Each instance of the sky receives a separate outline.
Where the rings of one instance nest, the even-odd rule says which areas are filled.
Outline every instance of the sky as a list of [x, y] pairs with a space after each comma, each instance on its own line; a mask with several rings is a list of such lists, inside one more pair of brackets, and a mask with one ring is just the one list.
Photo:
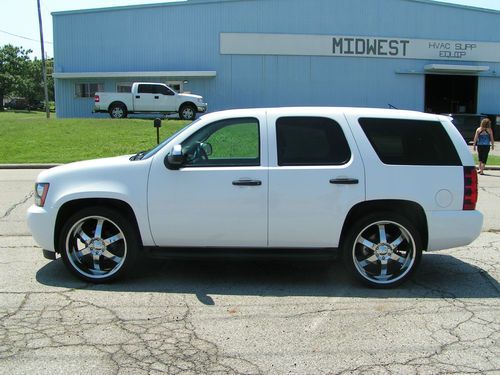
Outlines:
[[[0, 13], [0, 46], [7, 44], [11, 44], [33, 50], [31, 57], [41, 58], [40, 36], [38, 19], [37, 0], [16, 0], [12, 1], [3, 1]], [[40, 0], [42, 19], [45, 50], [46, 56], [53, 57], [52, 30], [52, 12], [81, 9], [86, 9], [119, 6], [170, 2], [166, 0], [51, 0]], [[498, 10], [500, 11], [500, 0], [439, 0], [445, 2], [484, 8]]]

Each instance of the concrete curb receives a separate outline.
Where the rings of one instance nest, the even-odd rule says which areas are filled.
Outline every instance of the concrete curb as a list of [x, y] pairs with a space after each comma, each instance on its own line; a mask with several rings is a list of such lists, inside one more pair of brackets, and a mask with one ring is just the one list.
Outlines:
[[48, 169], [56, 166], [63, 165], [61, 164], [0, 164], [0, 169]]

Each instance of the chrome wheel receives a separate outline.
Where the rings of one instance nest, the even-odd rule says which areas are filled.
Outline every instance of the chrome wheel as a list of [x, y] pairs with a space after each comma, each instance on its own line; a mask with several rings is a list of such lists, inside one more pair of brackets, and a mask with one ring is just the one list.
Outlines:
[[116, 223], [108, 218], [96, 215], [83, 217], [72, 225], [67, 233], [65, 244], [65, 250], [67, 259], [74, 270], [81, 275], [91, 280], [109, 278], [120, 270], [124, 264], [127, 258], [127, 242], [124, 233]]
[[371, 223], [363, 228], [356, 237], [352, 247], [352, 260], [359, 275], [365, 279], [370, 283], [384, 285], [394, 284], [404, 279], [412, 270], [417, 258], [418, 250], [415, 239], [411, 232], [398, 222], [382, 220]]

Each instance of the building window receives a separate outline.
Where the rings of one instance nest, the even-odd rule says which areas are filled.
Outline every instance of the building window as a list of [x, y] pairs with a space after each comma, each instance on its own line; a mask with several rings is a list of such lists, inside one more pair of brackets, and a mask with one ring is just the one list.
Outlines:
[[121, 93], [129, 93], [131, 92], [132, 84], [131, 82], [120, 82], [122, 83], [117, 83], [116, 88], [116, 92]]
[[175, 91], [179, 93], [182, 92], [183, 92], [183, 82], [181, 81], [169, 81], [165, 82], [167, 86], [168, 86]]
[[75, 96], [83, 98], [94, 97], [95, 93], [99, 91], [104, 91], [104, 85], [100, 83], [79, 83], [75, 84]]

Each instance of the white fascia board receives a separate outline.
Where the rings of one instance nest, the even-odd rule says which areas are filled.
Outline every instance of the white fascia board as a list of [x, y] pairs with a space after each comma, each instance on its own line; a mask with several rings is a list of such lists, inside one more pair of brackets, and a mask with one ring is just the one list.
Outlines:
[[139, 72], [55, 72], [51, 75], [57, 79], [68, 79], [91, 78], [109, 78], [154, 77], [216, 77], [216, 71], [141, 71]]
[[429, 64], [424, 66], [424, 70], [427, 72], [453, 72], [474, 73], [478, 73], [487, 71], [491, 68], [488, 66], [482, 66], [464, 65], [442, 64]]

